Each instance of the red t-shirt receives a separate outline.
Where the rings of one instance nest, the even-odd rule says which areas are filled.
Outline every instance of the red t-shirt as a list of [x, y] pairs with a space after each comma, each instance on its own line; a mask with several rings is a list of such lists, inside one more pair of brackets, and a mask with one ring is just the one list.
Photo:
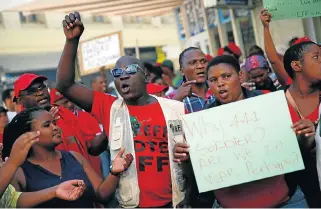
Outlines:
[[59, 110], [58, 114], [60, 118], [57, 122], [57, 126], [59, 126], [62, 130], [62, 134], [63, 142], [59, 145], [58, 145], [56, 149], [59, 150], [70, 151], [74, 151], [79, 153], [84, 156], [89, 161], [89, 157], [85, 140], [82, 138], [80, 128], [78, 124], [78, 118], [69, 110], [65, 108], [59, 106]]
[[0, 133], [0, 143], [3, 143], [3, 135], [4, 134]]
[[[299, 121], [300, 120], [302, 119], [300, 117], [294, 109], [290, 104], [288, 104], [289, 110], [292, 120], [293, 123], [295, 123]], [[309, 115], [304, 118], [309, 119], [313, 122], [317, 121], [319, 117], [319, 106], [317, 106], [315, 110]]]
[[[84, 111], [80, 110], [76, 112], [76, 116], [78, 117], [78, 122], [80, 129], [81, 136], [85, 143], [92, 140], [99, 134], [101, 134], [101, 129], [100, 129], [98, 121], [90, 114]], [[101, 163], [100, 157], [99, 156], [95, 156], [89, 155], [89, 160], [92, 166], [97, 173], [102, 176]]]
[[[168, 150], [167, 145], [167, 131], [165, 119], [160, 106], [159, 103], [142, 106], [128, 106], [131, 120], [134, 137], [136, 163], [137, 169], [140, 192], [140, 202], [139, 207], [152, 207], [163, 206], [172, 201], [172, 195], [170, 171]], [[110, 109], [112, 104], [116, 99], [115, 97], [101, 93], [95, 91], [92, 110], [92, 114], [97, 118], [99, 122], [103, 124], [105, 130], [109, 131]]]

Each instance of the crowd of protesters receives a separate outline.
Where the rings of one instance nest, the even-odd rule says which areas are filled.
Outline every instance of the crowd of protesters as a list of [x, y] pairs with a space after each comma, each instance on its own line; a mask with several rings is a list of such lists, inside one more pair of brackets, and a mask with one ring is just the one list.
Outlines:
[[[75, 81], [75, 62], [80, 38], [85, 29], [78, 12], [67, 15], [63, 21], [63, 28], [66, 40], [58, 67], [56, 85], [53, 89], [46, 85], [47, 77], [30, 73], [23, 74], [15, 81], [13, 89], [5, 89], [2, 98], [5, 107], [0, 107], [0, 207], [91, 208], [113, 207], [130, 208], [183, 208], [187, 207], [204, 208], [296, 208], [321, 207], [321, 194], [318, 171], [321, 166], [319, 156], [321, 142], [319, 122], [321, 97], [321, 47], [306, 37], [292, 39], [287, 47], [274, 45], [270, 30], [271, 16], [267, 10], [262, 10], [260, 18], [264, 29], [264, 50], [258, 46], [252, 46], [244, 60], [239, 46], [232, 42], [220, 49], [215, 57], [203, 53], [201, 49], [194, 47], [185, 48], [179, 56], [179, 72], [175, 71], [173, 61], [167, 60], [159, 64], [144, 63], [136, 58], [128, 56], [120, 57], [111, 71], [114, 81], [108, 85], [104, 74], [94, 77], [89, 88]], [[169, 131], [169, 121], [181, 121], [182, 115], [201, 111], [269, 93], [284, 90], [293, 124], [292, 128], [297, 137], [305, 167], [304, 170], [203, 193], [199, 193], [189, 155], [189, 146], [182, 131], [175, 132]]]

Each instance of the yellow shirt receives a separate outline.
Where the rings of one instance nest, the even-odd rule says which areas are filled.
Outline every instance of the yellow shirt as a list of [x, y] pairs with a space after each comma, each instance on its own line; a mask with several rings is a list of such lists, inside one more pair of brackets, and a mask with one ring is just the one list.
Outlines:
[[11, 185], [9, 185], [5, 191], [1, 199], [0, 200], [0, 208], [16, 208], [17, 204], [17, 202], [21, 194], [21, 192], [17, 192], [13, 186]]

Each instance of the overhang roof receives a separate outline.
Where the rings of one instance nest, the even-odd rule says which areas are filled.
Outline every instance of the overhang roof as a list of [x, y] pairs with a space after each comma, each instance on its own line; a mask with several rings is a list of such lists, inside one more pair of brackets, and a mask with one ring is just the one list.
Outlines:
[[146, 15], [155, 16], [170, 12], [175, 8], [183, 4], [183, 0], [67, 0], [35, 0], [35, 1], [19, 6], [12, 8], [6, 11], [15, 11], [30, 12], [34, 13], [39, 12], [55, 12], [70, 13], [76, 11], [83, 13], [89, 13], [95, 15], [113, 16], [118, 15], [125, 16], [123, 15], [136, 16], [142, 16]]

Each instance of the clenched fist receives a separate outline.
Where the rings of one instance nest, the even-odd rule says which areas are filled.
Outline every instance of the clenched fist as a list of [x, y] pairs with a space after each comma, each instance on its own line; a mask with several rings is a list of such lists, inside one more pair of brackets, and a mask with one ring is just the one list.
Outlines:
[[79, 39], [82, 34], [84, 30], [84, 27], [82, 21], [81, 23], [81, 18], [79, 13], [77, 12], [73, 12], [75, 13], [71, 13], [68, 15], [66, 15], [64, 20], [62, 21], [65, 35], [67, 40], [79, 40]]
[[263, 27], [264, 27], [268, 28], [272, 18], [271, 12], [270, 14], [269, 11], [266, 9], [264, 9], [261, 11], [260, 18], [263, 25]]

